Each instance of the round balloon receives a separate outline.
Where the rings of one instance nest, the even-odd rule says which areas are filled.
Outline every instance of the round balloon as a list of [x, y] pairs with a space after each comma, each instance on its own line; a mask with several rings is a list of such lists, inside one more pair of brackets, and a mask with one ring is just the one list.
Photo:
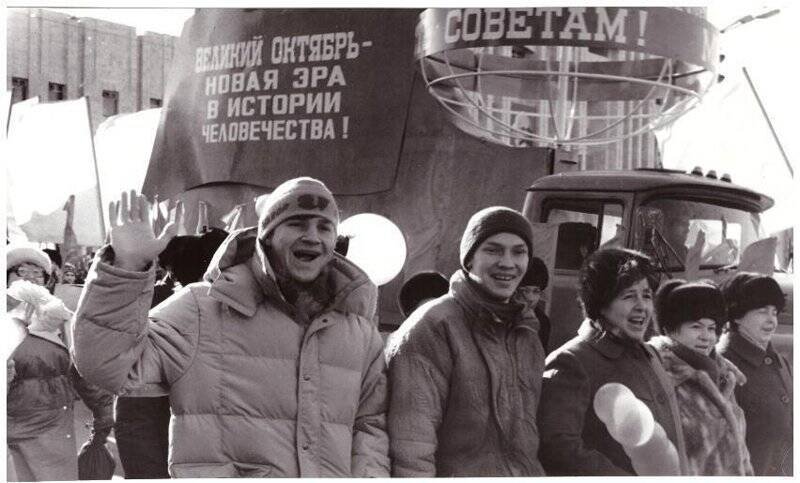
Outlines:
[[371, 213], [363, 213], [352, 216], [343, 221], [339, 228], [339, 234], [349, 238], [347, 258], [363, 269], [374, 283], [379, 286], [386, 284], [399, 274], [405, 262], [407, 251], [404, 235], [397, 225], [388, 219], [380, 215]]

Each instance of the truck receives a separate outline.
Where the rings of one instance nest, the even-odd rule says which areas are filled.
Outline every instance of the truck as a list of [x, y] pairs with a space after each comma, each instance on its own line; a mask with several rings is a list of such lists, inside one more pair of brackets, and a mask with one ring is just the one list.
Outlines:
[[[547, 350], [551, 351], [573, 337], [584, 318], [578, 299], [578, 273], [586, 256], [600, 247], [613, 246], [631, 248], [647, 254], [654, 260], [662, 278], [708, 279], [719, 282], [735, 273], [744, 251], [755, 242], [767, 238], [759, 216], [775, 203], [770, 197], [734, 183], [725, 175], [718, 179], [713, 170], [705, 174], [698, 167], [689, 173], [677, 170], [643, 168], [632, 170], [598, 171], [572, 171], [545, 176], [536, 180], [527, 190], [523, 211], [524, 216], [535, 225], [544, 223], [556, 233], [555, 252], [551, 265], [548, 307], [551, 329]], [[786, 306], [779, 316], [778, 328], [772, 340], [776, 350], [792, 358], [793, 275], [777, 268], [773, 275], [786, 295]], [[686, 255], [692, 249], [697, 261], [688, 268]]]

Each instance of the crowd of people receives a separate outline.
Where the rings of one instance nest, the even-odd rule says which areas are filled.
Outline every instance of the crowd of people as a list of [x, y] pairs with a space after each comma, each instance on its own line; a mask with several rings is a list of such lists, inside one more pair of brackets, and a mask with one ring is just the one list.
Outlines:
[[[110, 243], [97, 252], [74, 315], [54, 301], [16, 300], [8, 316], [19, 328], [21, 342], [9, 358], [8, 452], [18, 480], [73, 479], [76, 462], [46, 445], [76, 453], [74, 440], [64, 443], [69, 408], [79, 393], [95, 415], [93, 437], [101, 445], [113, 425], [126, 478], [206, 477], [585, 476], [656, 474], [695, 475], [792, 475], [792, 364], [770, 342], [786, 297], [770, 276], [740, 271], [721, 282], [664, 280], [648, 256], [630, 249], [602, 247], [587, 256], [580, 269], [578, 294], [586, 318], [574, 338], [547, 355], [550, 324], [539, 300], [549, 281], [546, 264], [535, 257], [531, 225], [517, 210], [489, 206], [471, 216], [459, 244], [459, 268], [449, 279], [431, 270], [408, 278], [397, 299], [405, 321], [385, 341], [376, 324], [378, 289], [361, 269], [337, 251], [338, 206], [331, 192], [320, 181], [303, 176], [278, 186], [261, 205], [258, 226], [230, 233], [211, 230], [192, 237], [175, 237], [181, 216], [154, 234], [148, 200], [132, 191], [111, 204]], [[45, 287], [50, 267], [45, 255], [29, 248], [25, 256], [8, 249], [8, 297], [20, 292], [17, 279]], [[634, 396], [611, 411], [601, 394], [621, 385]], [[53, 456], [51, 473], [37, 473], [29, 461]], [[65, 337], [64, 320], [73, 319], [71, 343]], [[115, 421], [110, 417], [111, 395], [116, 395]], [[643, 430], [634, 421], [653, 421]]]

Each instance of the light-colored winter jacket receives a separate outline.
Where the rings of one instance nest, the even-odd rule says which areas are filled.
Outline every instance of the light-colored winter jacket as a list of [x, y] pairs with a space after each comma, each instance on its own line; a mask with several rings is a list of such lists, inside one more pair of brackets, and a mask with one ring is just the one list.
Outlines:
[[233, 233], [218, 250], [202, 282], [189, 285], [150, 312], [154, 272], [131, 272], [112, 266], [113, 252], [108, 246], [97, 254], [78, 307], [74, 332], [76, 366], [87, 379], [121, 394], [155, 383], [169, 388], [172, 413], [170, 432], [170, 474], [175, 477], [230, 477], [389, 476], [388, 439], [385, 429], [386, 397], [385, 363], [382, 354], [382, 340], [373, 320], [378, 291], [359, 268], [337, 254], [324, 273], [334, 296], [328, 308], [311, 320], [306, 329], [293, 318], [294, 310], [281, 295], [253, 228]]
[[[734, 476], [753, 475], [749, 452], [745, 443], [746, 424], [744, 414], [736, 401], [733, 390], [747, 381], [744, 375], [731, 361], [716, 353], [713, 358], [704, 358], [707, 363], [713, 364], [713, 374], [694, 366], [684, 359], [692, 356], [691, 349], [679, 346], [677, 342], [666, 336], [653, 337], [649, 342], [661, 355], [664, 367], [673, 379], [686, 446], [689, 475], [706, 476]], [[698, 354], [696, 361], [703, 357]]]

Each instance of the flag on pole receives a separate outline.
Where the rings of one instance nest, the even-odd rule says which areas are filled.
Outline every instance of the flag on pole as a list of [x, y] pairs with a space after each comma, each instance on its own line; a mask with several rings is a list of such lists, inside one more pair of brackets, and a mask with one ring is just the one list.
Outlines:
[[210, 227], [208, 221], [208, 205], [205, 201], [199, 200], [198, 203], [198, 222], [196, 228], [196, 234], [202, 234]]
[[153, 199], [153, 203], [151, 207], [151, 216], [153, 227], [153, 231], [157, 236], [160, 234], [167, 222], [167, 216], [169, 212], [169, 200], [164, 201], [163, 203], [159, 201], [158, 195], [156, 194]]
[[219, 219], [225, 224], [225, 230], [230, 233], [235, 230], [258, 225], [258, 217], [256, 205], [256, 198], [248, 202], [240, 204], [236, 206], [229, 212]]
[[74, 220], [75, 196], [71, 195], [63, 208], [66, 213], [66, 220], [64, 229], [63, 240], [60, 246], [60, 252], [62, 263], [70, 262], [76, 265], [82, 255], [73, 226]]
[[239, 228], [240, 219], [245, 205], [243, 204], [239, 204], [221, 218], [221, 220], [225, 225], [225, 230], [229, 233]]
[[110, 117], [98, 126], [94, 138], [101, 195], [105, 201], [104, 212], [104, 219], [108, 219], [107, 206], [108, 201], [118, 200], [122, 192], [134, 189], [141, 192], [161, 113], [161, 108], [155, 108], [132, 113], [122, 114]]
[[67, 216], [63, 208], [70, 196], [74, 196], [73, 227], [77, 243], [94, 247], [103, 243], [105, 231], [101, 211], [87, 98], [42, 104], [22, 102], [13, 104], [8, 133], [8, 188], [12, 202], [11, 210], [16, 223], [31, 241], [62, 243]]

